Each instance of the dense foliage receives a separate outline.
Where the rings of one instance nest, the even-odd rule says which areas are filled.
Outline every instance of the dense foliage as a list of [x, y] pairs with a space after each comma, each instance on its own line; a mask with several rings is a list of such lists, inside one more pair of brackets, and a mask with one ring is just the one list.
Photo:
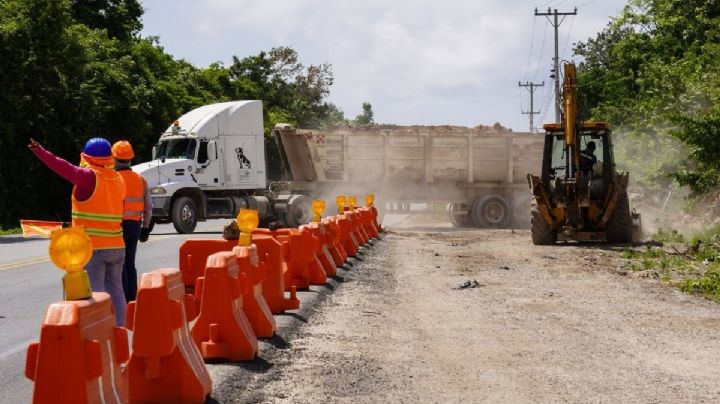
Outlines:
[[[19, 218], [68, 220], [71, 186], [39, 163], [25, 147], [32, 136], [59, 156], [77, 163], [82, 145], [91, 136], [104, 136], [111, 141], [126, 139], [132, 142], [139, 160], [147, 160], [160, 132], [175, 118], [194, 107], [208, 103], [239, 99], [258, 99], [264, 102], [266, 130], [281, 121], [308, 127], [344, 121], [343, 113], [326, 100], [333, 78], [330, 65], [304, 66], [299, 62], [297, 52], [290, 48], [277, 48], [244, 58], [234, 57], [229, 67], [218, 63], [203, 69], [166, 55], [157, 38], [140, 38], [142, 7], [138, 0], [0, 0], [0, 156], [0, 228], [16, 228]], [[271, 150], [269, 169], [275, 164]]]
[[[631, 0], [620, 15], [612, 20], [596, 37], [575, 46], [575, 53], [584, 59], [579, 66], [579, 81], [582, 88], [581, 95], [586, 118], [610, 121], [621, 128], [621, 141], [629, 146], [631, 161], [625, 161], [635, 174], [635, 178], [657, 188], [666, 188], [672, 178], [684, 185], [689, 185], [696, 194], [704, 193], [720, 185], [720, 136], [720, 74], [720, 2], [695, 0]], [[681, 140], [685, 147], [681, 148], [672, 138]]]

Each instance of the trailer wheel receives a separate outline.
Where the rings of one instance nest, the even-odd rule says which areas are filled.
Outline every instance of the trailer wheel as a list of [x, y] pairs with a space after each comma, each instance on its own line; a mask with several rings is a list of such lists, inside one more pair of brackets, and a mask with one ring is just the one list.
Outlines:
[[629, 206], [629, 200], [626, 192], [622, 192], [617, 199], [617, 204], [613, 213], [606, 225], [606, 238], [609, 243], [627, 243], [632, 241], [633, 228], [633, 224]]
[[534, 245], [548, 245], [555, 244], [557, 240], [557, 232], [550, 227], [535, 203], [533, 203], [531, 207], [531, 229], [532, 241]]
[[470, 213], [473, 224], [477, 227], [492, 228], [502, 228], [507, 226], [511, 215], [510, 205], [506, 199], [497, 195], [489, 195], [478, 199], [474, 202]]
[[470, 225], [470, 222], [468, 214], [466, 210], [463, 210], [461, 204], [457, 203], [448, 203], [446, 207], [449, 221], [453, 227], [466, 227]]
[[174, 228], [178, 233], [183, 234], [191, 233], [195, 230], [197, 223], [197, 210], [195, 202], [189, 197], [184, 196], [177, 199], [173, 204], [171, 211], [171, 215]]

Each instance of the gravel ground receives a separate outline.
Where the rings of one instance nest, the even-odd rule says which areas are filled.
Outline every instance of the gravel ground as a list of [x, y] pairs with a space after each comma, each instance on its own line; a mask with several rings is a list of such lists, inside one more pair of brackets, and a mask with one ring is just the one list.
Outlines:
[[321, 402], [375, 403], [385, 402], [720, 402], [720, 305], [695, 296], [687, 295], [654, 279], [627, 276], [618, 251], [598, 245], [532, 246], [528, 231], [490, 230], [453, 231], [434, 229], [430, 231], [391, 231], [364, 253], [364, 257], [321, 292], [318, 302], [296, 316], [295, 326], [284, 328], [274, 340], [263, 343], [258, 360], [212, 370], [224, 374], [213, 395], [220, 402], [316, 403]]

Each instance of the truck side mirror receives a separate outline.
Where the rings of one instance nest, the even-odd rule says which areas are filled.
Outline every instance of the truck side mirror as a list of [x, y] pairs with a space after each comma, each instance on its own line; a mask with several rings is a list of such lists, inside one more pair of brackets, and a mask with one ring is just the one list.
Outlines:
[[152, 159], [150, 160], [154, 160], [156, 159], [157, 151], [157, 146], [153, 146], [152, 151]]
[[215, 141], [212, 141], [208, 142], [208, 159], [211, 160], [217, 160], [217, 148], [216, 143]]

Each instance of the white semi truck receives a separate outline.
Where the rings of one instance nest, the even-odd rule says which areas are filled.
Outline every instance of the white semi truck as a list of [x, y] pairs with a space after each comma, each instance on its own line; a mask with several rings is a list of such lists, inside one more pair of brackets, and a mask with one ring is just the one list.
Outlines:
[[179, 233], [193, 233], [198, 221], [215, 218], [234, 218], [238, 210], [244, 208], [258, 209], [262, 223], [276, 221], [283, 225], [295, 227], [312, 219], [311, 200], [307, 195], [292, 194], [288, 191], [270, 192], [266, 175], [266, 165], [262, 105], [261, 101], [233, 101], [202, 106], [187, 113], [174, 121], [160, 137], [158, 144], [153, 149], [153, 160], [133, 166], [133, 170], [144, 177], [150, 188], [153, 204], [153, 223], [172, 223]]

